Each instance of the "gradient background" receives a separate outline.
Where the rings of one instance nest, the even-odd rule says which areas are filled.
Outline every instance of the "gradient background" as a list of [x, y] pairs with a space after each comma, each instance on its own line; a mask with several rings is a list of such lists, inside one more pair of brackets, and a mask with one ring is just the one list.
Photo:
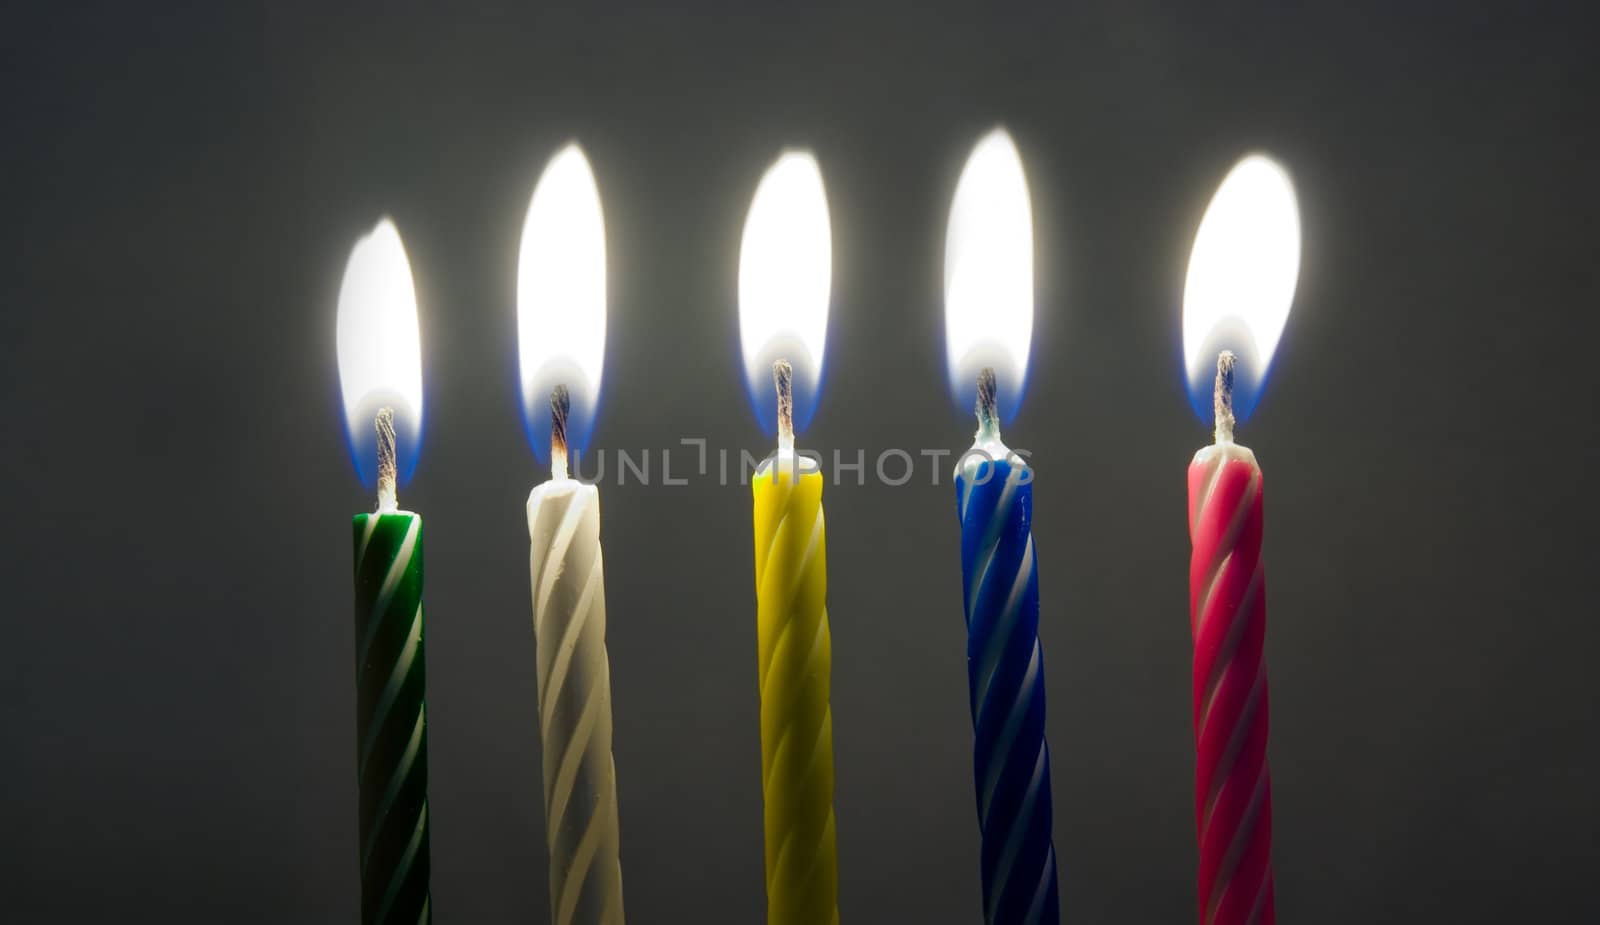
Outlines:
[[[610, 234], [610, 340], [597, 446], [638, 450], [691, 436], [765, 452], [740, 385], [734, 302], [740, 224], [760, 173], [784, 144], [812, 145], [828, 182], [836, 250], [828, 382], [806, 443], [821, 448], [965, 447], [973, 422], [948, 406], [942, 371], [941, 260], [948, 197], [970, 144], [997, 121], [1013, 130], [1030, 174], [1040, 256], [1032, 392], [1007, 437], [1033, 455], [1064, 920], [1168, 924], [1192, 919], [1193, 834], [1184, 465], [1209, 435], [1182, 395], [1178, 308], [1190, 240], [1210, 193], [1241, 152], [1264, 147], [1295, 173], [1305, 228], [1302, 280], [1266, 400], [1241, 433], [1265, 466], [1278, 894], [1282, 922], [1591, 922], [1600, 917], [1595, 658], [1594, 495], [1579, 486], [1596, 468], [1596, 61], [1591, 24], [1555, 6], [1358, 3], [1321, 11], [1252, 2], [1205, 10], [1138, 0], [1106, 10], [695, 4], [566, 12], [530, 2], [452, 14], [410, 3], [357, 11], [172, 4], [7, 5], [1, 35], [5, 122], [0, 336], [2, 822], [7, 918], [24, 922], [347, 923], [357, 916], [349, 516], [371, 506], [345, 455], [334, 361], [334, 305], [348, 247], [385, 211], [396, 217], [412, 259], [420, 305], [429, 421], [419, 470], [401, 500], [426, 516], [434, 902], [440, 923], [544, 922], [547, 914], [524, 502], [538, 471], [518, 425], [514, 306], [517, 235], [539, 167], [568, 138], [583, 140], [598, 176]], [[747, 489], [604, 486], [602, 490], [627, 906], [634, 922], [757, 923], [764, 910], [750, 510]], [[953, 488], [835, 485], [828, 496], [841, 906], [846, 922], [975, 923], [979, 902]]]

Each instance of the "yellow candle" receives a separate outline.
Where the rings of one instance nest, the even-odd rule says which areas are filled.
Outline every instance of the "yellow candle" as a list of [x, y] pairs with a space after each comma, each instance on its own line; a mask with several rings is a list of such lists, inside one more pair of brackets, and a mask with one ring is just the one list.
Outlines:
[[[831, 241], [825, 193], [816, 160], [807, 152], [785, 151], [765, 173], [754, 196], [740, 245], [739, 316], [746, 382], [764, 425], [776, 424], [778, 451], [758, 469], [752, 482], [767, 897], [769, 925], [833, 925], [838, 922], [838, 876], [833, 797], [834, 779], [830, 705], [831, 641], [827, 619], [824, 527], [820, 465], [795, 452], [795, 428], [806, 424], [815, 405], [824, 353], [831, 270]], [[777, 391], [776, 419], [769, 417], [763, 380], [770, 371]]]
[[[831, 640], [826, 611], [826, 557], [821, 474], [813, 461], [795, 455], [791, 428], [781, 425], [780, 452], [764, 464], [753, 479], [755, 570], [758, 604], [758, 640], [768, 925], [829, 925], [837, 922], [837, 857], [833, 806], [834, 776], [830, 704]], [[779, 364], [780, 424], [787, 425], [787, 364]]]

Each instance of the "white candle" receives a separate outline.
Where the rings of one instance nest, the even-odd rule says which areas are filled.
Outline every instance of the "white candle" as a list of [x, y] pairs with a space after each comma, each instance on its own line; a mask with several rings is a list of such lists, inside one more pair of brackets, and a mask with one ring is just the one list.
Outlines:
[[[527, 506], [547, 843], [548, 847], [551, 920], [556, 925], [620, 925], [624, 921], [609, 663], [605, 640], [606, 616], [597, 488], [568, 477], [567, 451], [583, 444], [599, 390], [605, 321], [604, 228], [594, 178], [579, 147], [571, 144], [553, 157], [535, 189], [524, 228], [519, 261], [519, 328], [525, 417], [533, 427], [543, 424], [548, 407], [552, 478], [531, 491]], [[530, 433], [539, 451], [543, 434]]]
[[558, 388], [553, 417], [557, 422], [552, 458], [553, 478], [533, 489], [527, 503], [541, 735], [543, 742], [544, 793], [550, 866], [552, 920], [556, 923], [622, 923], [623, 915], [609, 664], [605, 641], [606, 617], [598, 489], [567, 477], [564, 442], [566, 390]]

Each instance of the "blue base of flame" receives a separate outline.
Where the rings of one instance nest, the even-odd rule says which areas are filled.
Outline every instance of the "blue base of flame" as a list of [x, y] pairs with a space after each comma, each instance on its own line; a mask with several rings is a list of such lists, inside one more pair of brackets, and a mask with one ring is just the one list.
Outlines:
[[985, 344], [973, 350], [952, 369], [947, 361], [947, 377], [951, 401], [963, 420], [970, 420], [975, 411], [978, 375], [985, 366], [995, 371], [997, 390], [997, 411], [1002, 429], [1013, 423], [1023, 403], [1028, 383], [1027, 363], [1019, 374], [1011, 352], [992, 344]]
[[1023, 483], [1025, 468], [997, 460], [983, 485], [957, 474], [956, 487], [961, 529], [961, 556], [968, 634], [969, 695], [974, 727], [974, 772], [981, 836], [981, 871], [985, 922], [991, 925], [1059, 922], [1059, 905], [1048, 750], [1045, 738], [1045, 694], [1042, 655], [1038, 640], [1039, 611], [1036, 563], [1031, 532], [1031, 482]]
[[824, 373], [812, 359], [808, 350], [797, 341], [780, 338], [765, 349], [745, 371], [746, 391], [753, 411], [766, 436], [774, 439], [777, 434], [777, 400], [771, 365], [780, 359], [788, 360], [792, 367], [793, 422], [796, 433], [804, 432], [814, 414], [818, 403]]
[[1264, 363], [1253, 336], [1244, 323], [1231, 320], [1216, 327], [1202, 344], [1194, 367], [1187, 370], [1186, 389], [1196, 415], [1208, 425], [1214, 423], [1214, 396], [1216, 373], [1216, 359], [1223, 350], [1231, 350], [1235, 356], [1233, 399], [1233, 411], [1236, 422], [1242, 423], [1250, 417], [1260, 402], [1271, 369], [1270, 358]]
[[521, 404], [525, 433], [536, 458], [543, 465], [549, 465], [551, 448], [551, 425], [550, 394], [557, 384], [565, 385], [568, 389], [570, 401], [567, 430], [568, 457], [577, 457], [588, 447], [593, 431], [600, 396], [576, 366], [550, 364], [539, 371]]
[[400, 486], [409, 484], [419, 460], [422, 428], [420, 415], [405, 402], [393, 395], [373, 395], [359, 407], [353, 417], [345, 420], [346, 441], [357, 476], [363, 486], [370, 491], [376, 491], [377, 471], [377, 442], [375, 418], [380, 408], [389, 407], [393, 409], [396, 434], [397, 480]]

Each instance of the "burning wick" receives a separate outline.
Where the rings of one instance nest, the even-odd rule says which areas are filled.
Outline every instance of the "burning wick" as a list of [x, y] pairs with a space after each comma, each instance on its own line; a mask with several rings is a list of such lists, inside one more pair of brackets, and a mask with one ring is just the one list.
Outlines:
[[773, 364], [773, 375], [777, 397], [778, 438], [780, 451], [792, 451], [794, 446], [792, 381], [792, 365], [786, 360], [780, 359]]
[[553, 388], [550, 398], [551, 420], [551, 466], [553, 479], [568, 479], [568, 458], [567, 429], [570, 406], [570, 398], [568, 388], [563, 384], [558, 384]]
[[394, 413], [391, 407], [383, 407], [375, 415], [377, 438], [378, 472], [377, 479], [378, 501], [378, 512], [383, 513], [397, 511], [397, 471], [394, 423]]
[[975, 410], [979, 423], [979, 439], [999, 438], [999, 422], [997, 406], [997, 388], [995, 374], [993, 368], [985, 367], [979, 373], [977, 379], [977, 397]]
[[1233, 412], [1233, 399], [1235, 356], [1231, 351], [1223, 350], [1218, 356], [1214, 395], [1215, 441], [1219, 443], [1233, 443], [1235, 419]]

